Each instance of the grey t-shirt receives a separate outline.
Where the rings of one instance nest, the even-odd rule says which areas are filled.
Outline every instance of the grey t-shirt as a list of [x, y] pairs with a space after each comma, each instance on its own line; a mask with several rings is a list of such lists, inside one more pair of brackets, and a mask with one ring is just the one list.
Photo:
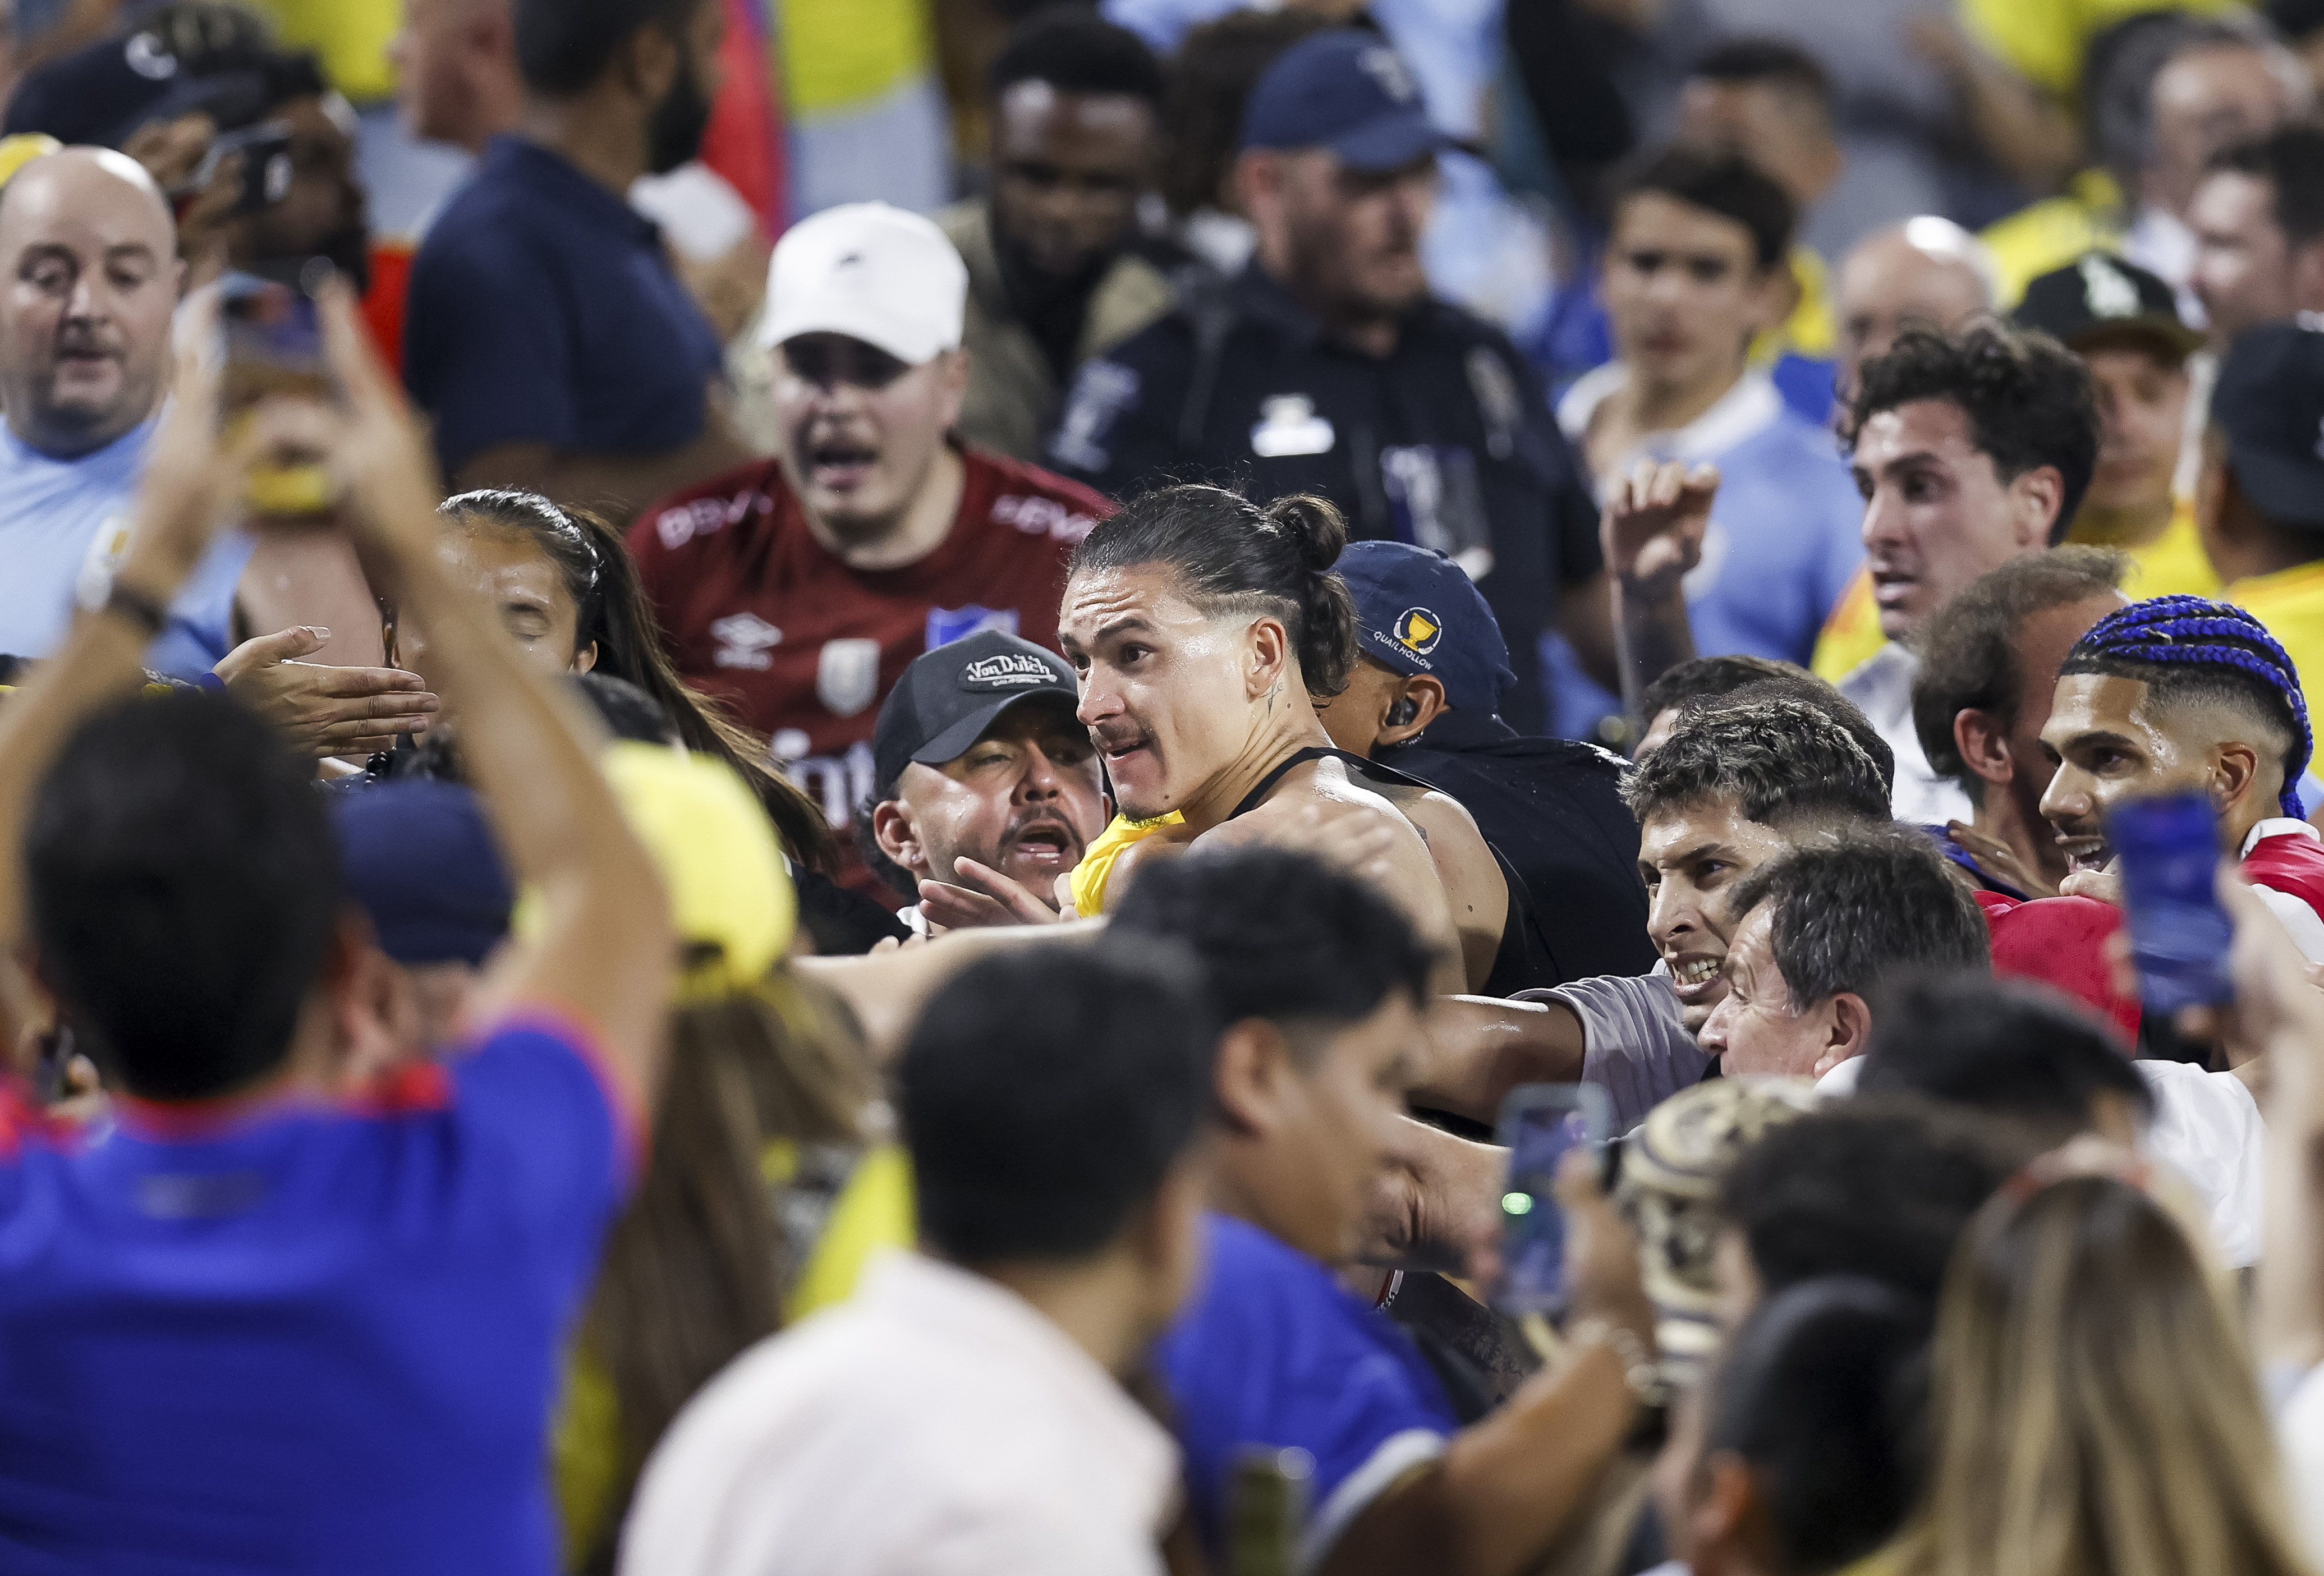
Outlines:
[[1575, 1012], [1583, 1027], [1585, 1047], [1582, 1081], [1605, 1090], [1614, 1108], [1613, 1131], [1628, 1132], [1664, 1100], [1700, 1082], [1711, 1061], [1685, 1026], [1665, 965], [1658, 963], [1654, 972], [1641, 976], [1601, 976], [1575, 981], [1556, 989], [1519, 992], [1515, 1000], [1558, 1001]]

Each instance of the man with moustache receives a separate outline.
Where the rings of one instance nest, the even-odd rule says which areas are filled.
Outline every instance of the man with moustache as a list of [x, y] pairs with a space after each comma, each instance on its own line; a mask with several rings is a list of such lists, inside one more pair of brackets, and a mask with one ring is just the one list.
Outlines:
[[[857, 849], [870, 866], [915, 904], [902, 912], [906, 923], [924, 935], [955, 926], [1044, 920], [1055, 913], [1019, 912], [1028, 899], [1052, 905], [1058, 877], [1072, 870], [1111, 816], [1111, 803], [1090, 736], [1074, 714], [1079, 699], [1074, 674], [1056, 653], [1004, 631], [987, 631], [928, 652], [912, 661], [881, 708], [873, 741], [879, 788], [857, 810]], [[989, 893], [984, 878], [997, 873], [1014, 886], [999, 883]]]
[[724, 346], [673, 270], [658, 227], [630, 207], [625, 194], [641, 176], [672, 171], [698, 152], [717, 88], [724, 11], [718, 0], [517, 0], [514, 42], [527, 97], [516, 131], [492, 138], [474, 178], [446, 205], [413, 263], [405, 340], [405, 378], [415, 401], [432, 419], [438, 460], [454, 491], [514, 486], [598, 508], [625, 521], [648, 501], [748, 458], [717, 405]]
[[1396, 539], [1445, 552], [1477, 581], [1511, 650], [1518, 681], [1502, 713], [1521, 733], [1551, 733], [1546, 680], [1536, 653], [1545, 630], [1559, 627], [1600, 682], [1614, 683], [1612, 643], [1595, 509], [1531, 368], [1497, 329], [1429, 293], [1418, 248], [1438, 192], [1437, 158], [1451, 140], [1429, 120], [1409, 67], [1374, 33], [1332, 28], [1295, 43], [1268, 68], [1249, 99], [1231, 180], [1259, 236], [1250, 266], [1216, 290], [1189, 290], [1172, 315], [1081, 368], [1047, 452], [1053, 464], [1119, 499], [1177, 481], [1240, 484], [1257, 500], [1314, 493], [1335, 504], [1355, 539]]
[[[1000, 631], [1054, 650], [1067, 550], [1111, 509], [1097, 493], [1036, 467], [960, 443], [950, 434], [962, 408], [968, 373], [962, 341], [968, 276], [958, 253], [932, 221], [880, 203], [830, 207], [789, 229], [775, 249], [763, 337], [775, 353], [774, 403], [782, 443], [776, 456], [726, 472], [650, 507], [632, 532], [631, 545], [683, 677], [727, 703], [739, 721], [770, 738], [776, 759], [820, 804], [844, 843], [858, 806], [884, 798], [892, 778], [875, 765], [874, 728], [881, 704], [921, 654], [984, 631]], [[880, 882], [850, 851], [849, 884], [877, 894]]]

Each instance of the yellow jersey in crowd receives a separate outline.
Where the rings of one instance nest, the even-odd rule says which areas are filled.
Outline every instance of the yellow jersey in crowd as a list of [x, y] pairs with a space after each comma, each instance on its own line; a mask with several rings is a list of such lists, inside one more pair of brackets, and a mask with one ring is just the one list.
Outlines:
[[2251, 613], [2283, 647], [2293, 662], [2312, 715], [2320, 697], [2310, 686], [2310, 676], [2324, 676], [2324, 560], [2317, 560], [2236, 582], [2227, 587], [2222, 597]]
[[[2201, 544], [2190, 500], [2180, 500], [2164, 531], [2152, 543], [2124, 548], [2133, 564], [2122, 588], [2134, 601], [2177, 594], [2217, 598], [2222, 594], [2220, 581]], [[1868, 569], [1860, 570], [1834, 608], [1818, 639], [1810, 667], [1816, 676], [1834, 684], [1877, 652], [1887, 641], [1880, 629]], [[2068, 534], [2068, 542], [2092, 545], [2114, 545], [2079, 525]], [[2324, 639], [2324, 614], [2319, 614], [2319, 635]]]

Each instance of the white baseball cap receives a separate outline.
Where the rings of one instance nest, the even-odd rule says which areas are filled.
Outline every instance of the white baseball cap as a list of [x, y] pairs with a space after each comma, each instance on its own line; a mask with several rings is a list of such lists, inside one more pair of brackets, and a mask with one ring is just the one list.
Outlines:
[[843, 204], [821, 211], [788, 228], [774, 249], [770, 269], [769, 305], [760, 335], [768, 347], [812, 332], [837, 333], [865, 342], [912, 366], [961, 346], [968, 271], [954, 247], [933, 221], [880, 201]]

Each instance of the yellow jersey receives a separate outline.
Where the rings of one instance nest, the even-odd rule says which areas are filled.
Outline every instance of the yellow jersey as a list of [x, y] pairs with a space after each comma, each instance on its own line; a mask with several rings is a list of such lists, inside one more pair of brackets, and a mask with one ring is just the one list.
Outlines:
[[1083, 859], [1068, 875], [1075, 914], [1087, 918], [1104, 913], [1111, 874], [1120, 855], [1134, 844], [1168, 826], [1184, 825], [1183, 816], [1174, 811], [1163, 816], [1145, 821], [1131, 820], [1119, 815], [1086, 849]]
[[2235, 7], [2235, 0], [1959, 0], [1957, 16], [1972, 40], [2056, 100], [2071, 100], [2078, 92], [2089, 41], [2112, 25], [2135, 15], [2167, 10], [2200, 14], [2214, 14]]
[[2324, 678], [2324, 558], [2238, 581], [2226, 587], [2222, 597], [2253, 613], [2284, 649], [2293, 662], [2312, 715], [2320, 696], [2308, 687], [2310, 675]]
[[2073, 177], [2061, 195], [2038, 200], [1989, 225], [1979, 235], [1989, 250], [1997, 275], [1997, 308], [2006, 310], [2016, 307], [2032, 280], [2069, 264], [2089, 251], [2119, 252], [2126, 235], [2121, 195], [2116, 181], [2103, 171], [2092, 169]]
[[319, 55], [329, 82], [355, 103], [364, 104], [386, 100], [395, 94], [395, 75], [387, 50], [402, 25], [402, 6], [398, 0], [258, 0], [259, 7], [277, 24], [282, 41], [292, 48], [313, 50]]
[[[562, 1390], [549, 1440], [552, 1478], [558, 1502], [566, 1570], [580, 1570], [603, 1539], [616, 1510], [623, 1481], [623, 1441], [619, 1398], [611, 1376], [593, 1351], [576, 1340], [566, 1352]], [[860, 1275], [873, 1257], [887, 1249], [912, 1248], [917, 1239], [913, 1186], [908, 1159], [899, 1146], [886, 1143], [865, 1150], [839, 1193], [784, 1302], [784, 1327], [851, 1296]], [[798, 1146], [778, 1138], [761, 1156], [761, 1172], [770, 1186], [779, 1189], [797, 1173]]]
[[1810, 668], [1817, 677], [1835, 684], [1881, 650], [1888, 641], [1881, 628], [1868, 567], [1859, 568], [1828, 617], [1814, 647]]
[[2140, 547], [2116, 543], [2077, 522], [2067, 537], [2070, 543], [2099, 546], [2121, 546], [2134, 562], [2122, 588], [2134, 600], [2181, 594], [2216, 598], [2221, 594], [2221, 582], [2204, 549], [2195, 521], [2191, 500], [2180, 499], [2163, 532], [2152, 542]]

